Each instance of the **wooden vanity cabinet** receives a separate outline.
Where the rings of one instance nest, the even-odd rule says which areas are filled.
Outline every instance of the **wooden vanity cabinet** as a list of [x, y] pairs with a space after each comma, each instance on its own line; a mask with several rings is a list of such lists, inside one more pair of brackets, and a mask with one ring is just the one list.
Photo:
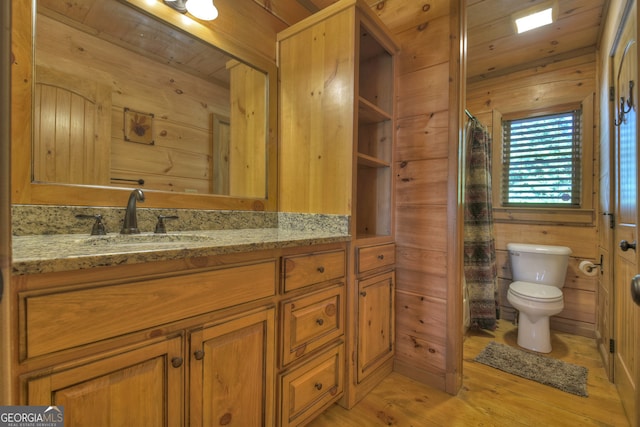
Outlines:
[[395, 352], [395, 243], [378, 243], [358, 246], [354, 250], [354, 286], [352, 290], [353, 303], [350, 307], [352, 308], [348, 321], [351, 326], [350, 332], [354, 338], [351, 341], [351, 365], [348, 373], [349, 391], [342, 403], [349, 408], [353, 406], [367, 394], [386, 376], [392, 372]]
[[211, 267], [188, 269], [189, 261], [174, 261], [146, 264], [139, 268], [139, 277], [129, 276], [136, 266], [127, 266], [70, 273], [23, 276], [22, 290], [18, 292], [18, 318], [21, 361], [17, 368], [25, 405], [65, 405], [66, 426], [124, 427], [129, 426], [179, 426], [240, 425], [273, 426], [275, 421], [276, 315], [279, 253], [264, 259], [234, 254], [230, 265], [215, 257], [196, 260], [197, 264], [210, 263]]
[[11, 369], [20, 405], [65, 405], [65, 427], [160, 426], [164, 427], [228, 425], [247, 426], [303, 426], [344, 395], [346, 356], [345, 346], [347, 255], [348, 243], [340, 242], [300, 247], [65, 272], [17, 276], [12, 297], [17, 303], [12, 331], [17, 359]]
[[345, 317], [346, 313], [345, 288], [347, 256], [345, 248], [338, 250], [291, 255], [283, 257], [283, 284], [284, 298], [281, 302], [280, 374], [278, 382], [279, 408], [278, 425], [282, 427], [304, 425], [343, 396], [345, 384]]

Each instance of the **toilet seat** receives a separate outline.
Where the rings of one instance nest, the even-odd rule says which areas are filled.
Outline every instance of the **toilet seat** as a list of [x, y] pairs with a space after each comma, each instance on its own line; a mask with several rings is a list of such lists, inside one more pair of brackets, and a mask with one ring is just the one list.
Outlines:
[[526, 300], [538, 302], [555, 302], [562, 301], [563, 297], [562, 291], [557, 287], [528, 282], [516, 281], [509, 286], [509, 292], [512, 292], [514, 295]]

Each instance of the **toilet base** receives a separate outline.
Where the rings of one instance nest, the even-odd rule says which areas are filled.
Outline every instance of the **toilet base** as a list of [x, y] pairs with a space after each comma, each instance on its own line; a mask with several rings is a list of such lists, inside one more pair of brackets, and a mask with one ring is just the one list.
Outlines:
[[550, 335], [550, 331], [549, 316], [537, 316], [536, 321], [532, 322], [528, 315], [520, 310], [518, 317], [518, 322], [517, 343], [520, 347], [537, 352], [544, 353], [548, 353], [552, 351]]

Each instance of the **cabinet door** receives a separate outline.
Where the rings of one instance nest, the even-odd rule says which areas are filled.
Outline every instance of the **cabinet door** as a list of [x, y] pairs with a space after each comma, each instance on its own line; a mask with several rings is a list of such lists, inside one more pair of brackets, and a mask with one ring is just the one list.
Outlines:
[[274, 390], [274, 359], [275, 349], [274, 332], [275, 328], [274, 309], [268, 308], [206, 327], [191, 334], [191, 347], [190, 426], [201, 426], [225, 425], [234, 426], [273, 426]]
[[182, 357], [182, 337], [177, 337], [79, 366], [57, 372], [41, 377], [28, 378], [26, 382], [28, 401], [28, 405], [50, 405], [63, 406], [65, 410], [65, 427], [119, 427], [142, 426], [163, 426], [170, 427], [183, 425], [183, 401], [184, 365]]
[[393, 355], [394, 349], [394, 271], [363, 279], [358, 281], [358, 355], [357, 359], [358, 373], [358, 382], [362, 381], [367, 375]]

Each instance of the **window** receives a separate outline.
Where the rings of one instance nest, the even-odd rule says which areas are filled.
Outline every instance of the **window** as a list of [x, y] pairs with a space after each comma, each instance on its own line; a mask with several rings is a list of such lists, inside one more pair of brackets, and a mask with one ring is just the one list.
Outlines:
[[508, 121], [503, 121], [503, 144], [501, 201], [504, 206], [556, 206], [579, 207], [581, 196], [581, 140], [580, 109], [562, 113]]

